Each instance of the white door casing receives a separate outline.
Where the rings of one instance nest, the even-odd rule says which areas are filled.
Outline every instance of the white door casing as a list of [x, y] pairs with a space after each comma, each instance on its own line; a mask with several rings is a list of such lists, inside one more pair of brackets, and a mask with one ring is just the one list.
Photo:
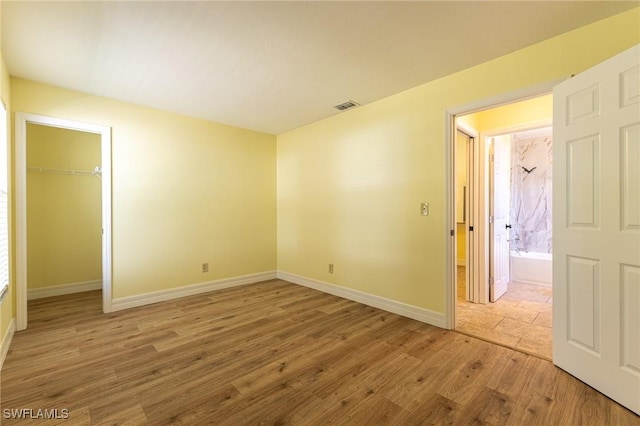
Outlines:
[[[472, 195], [473, 181], [472, 171], [473, 145], [474, 138], [464, 131], [458, 128], [456, 132], [456, 214], [457, 229], [462, 223], [464, 230], [464, 247], [465, 257], [463, 258], [465, 267], [465, 277], [466, 289], [465, 300], [470, 301], [475, 301], [476, 297], [474, 285], [474, 254], [473, 233], [469, 230], [473, 228], [473, 199]], [[458, 256], [458, 264], [461, 259]]]
[[640, 414], [640, 44], [554, 87], [553, 252], [553, 363], [636, 413]]
[[476, 226], [478, 214], [477, 191], [477, 175], [478, 171], [475, 162], [477, 157], [478, 145], [477, 141], [478, 139], [477, 134], [469, 138], [467, 146], [467, 180], [466, 203], [466, 215], [467, 219], [466, 228], [466, 244], [467, 248], [466, 263], [466, 279], [469, 298], [468, 300], [477, 304], [480, 300], [479, 260], [478, 259], [480, 243]]
[[510, 183], [510, 135], [491, 137], [490, 169], [491, 189], [490, 214], [492, 218], [490, 225], [491, 244], [490, 253], [490, 301], [494, 302], [506, 293], [510, 279], [510, 269], [509, 236], [508, 227], [509, 223]]
[[28, 113], [15, 112], [15, 163], [16, 235], [16, 325], [18, 331], [23, 330], [27, 327], [27, 191], [26, 187], [27, 179], [26, 174], [27, 166], [26, 157], [27, 135], [27, 124], [29, 123], [99, 134], [101, 138], [102, 212], [102, 299], [103, 313], [111, 312], [112, 266], [112, 216], [111, 207], [112, 203], [111, 178], [111, 128], [104, 126]]

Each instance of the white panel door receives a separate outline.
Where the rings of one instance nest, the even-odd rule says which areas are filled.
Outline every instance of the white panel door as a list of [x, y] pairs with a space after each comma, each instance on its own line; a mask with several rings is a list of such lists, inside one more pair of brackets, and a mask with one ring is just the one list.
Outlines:
[[556, 365], [640, 415], [640, 44], [562, 83], [554, 88], [553, 197], [553, 360]]
[[493, 222], [490, 226], [491, 237], [490, 282], [490, 301], [494, 302], [506, 293], [510, 279], [510, 268], [509, 237], [510, 187], [510, 139], [510, 134], [491, 138], [491, 182], [491, 214]]

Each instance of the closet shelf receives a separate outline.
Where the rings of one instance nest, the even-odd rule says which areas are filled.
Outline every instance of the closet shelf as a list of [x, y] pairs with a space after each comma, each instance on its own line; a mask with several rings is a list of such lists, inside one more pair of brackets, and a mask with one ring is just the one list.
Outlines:
[[100, 166], [96, 166], [93, 170], [83, 170], [63, 169], [51, 168], [29, 167], [27, 168], [27, 172], [56, 174], [73, 175], [96, 176], [100, 178], [102, 177], [102, 171]]

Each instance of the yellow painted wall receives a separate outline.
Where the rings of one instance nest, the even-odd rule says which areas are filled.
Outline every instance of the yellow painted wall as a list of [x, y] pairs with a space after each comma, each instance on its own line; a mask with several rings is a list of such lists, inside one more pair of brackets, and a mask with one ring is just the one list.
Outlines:
[[[546, 82], [564, 78], [584, 70], [640, 42], [640, 9], [636, 9], [556, 37], [502, 57], [373, 103], [283, 134], [278, 137], [278, 269], [284, 271], [350, 288], [443, 313], [445, 309], [446, 244], [447, 236], [446, 217], [444, 119], [444, 110]], [[422, 201], [430, 202], [431, 216], [421, 217], [419, 206]], [[327, 263], [335, 263], [335, 274], [328, 274]]]
[[462, 125], [462, 127], [469, 129], [473, 129], [475, 130], [478, 126], [478, 124], [476, 120], [476, 116], [473, 114], [468, 114], [470, 115], [458, 116], [457, 119], [456, 123]]
[[[15, 259], [10, 249], [9, 257], [10, 255], [9, 288], [9, 292], [5, 299], [0, 306], [0, 340], [4, 337], [15, 311], [15, 296], [14, 263]], [[6, 65], [3, 58], [1, 48], [2, 42], [0, 34], [0, 98], [4, 103], [7, 109], [7, 128], [11, 134], [12, 124], [10, 87], [10, 79]], [[13, 214], [11, 209], [13, 193], [12, 188], [12, 172], [13, 168], [10, 161], [8, 181], [9, 193], [9, 235], [11, 240], [14, 234], [12, 230]], [[9, 158], [13, 158], [11, 146], [9, 148]], [[1, 20], [2, 2], [0, 2], [0, 22]]]
[[[118, 298], [220, 279], [276, 270], [276, 203], [275, 191], [276, 145], [275, 136], [232, 127], [23, 80], [11, 79], [13, 110], [28, 112], [108, 126], [112, 127], [113, 243], [113, 297]], [[202, 274], [200, 265], [205, 262], [210, 262], [210, 272]]]
[[551, 123], [553, 116], [553, 96], [549, 94], [543, 96], [474, 113], [463, 117], [467, 121], [475, 123], [475, 129], [480, 132], [488, 132], [505, 129], [526, 124]]
[[466, 266], [466, 252], [467, 254], [466, 245], [466, 223], [457, 223], [456, 226], [457, 251], [457, 259], [459, 266], [463, 261]]
[[[101, 219], [101, 180], [96, 176], [41, 173], [32, 171], [27, 173], [27, 227], [28, 231], [27, 246], [27, 280], [29, 289], [100, 280], [102, 276]], [[96, 134], [33, 124], [27, 124], [27, 168], [65, 169], [90, 171], [101, 164], [101, 146], [100, 135]]]

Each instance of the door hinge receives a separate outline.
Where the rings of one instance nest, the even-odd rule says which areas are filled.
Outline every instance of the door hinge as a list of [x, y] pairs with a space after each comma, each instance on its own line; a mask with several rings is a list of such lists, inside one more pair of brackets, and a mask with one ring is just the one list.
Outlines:
[[451, 237], [455, 236], [455, 233], [453, 229], [451, 230], [450, 231], [450, 236], [453, 236]]
[[495, 223], [494, 222], [494, 216], [490, 215], [489, 218], [489, 224]]
[[494, 277], [489, 277], [489, 283], [490, 285], [494, 285]]
[[474, 230], [474, 226], [469, 226], [469, 231], [473, 232]]

